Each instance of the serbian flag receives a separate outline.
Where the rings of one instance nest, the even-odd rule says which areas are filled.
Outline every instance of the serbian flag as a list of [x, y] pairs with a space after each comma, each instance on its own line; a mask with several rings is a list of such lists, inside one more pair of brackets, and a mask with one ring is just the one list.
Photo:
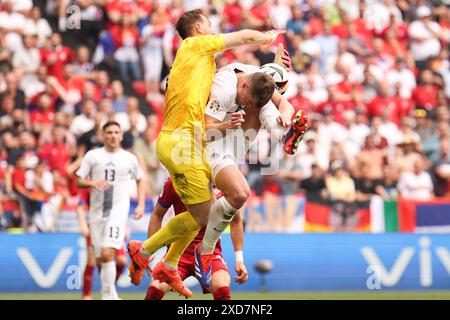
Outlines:
[[[304, 228], [305, 232], [333, 232], [332, 228], [330, 224], [330, 217], [332, 210], [331, 205], [325, 202], [318, 202], [306, 201], [304, 209], [305, 217], [305, 224]], [[355, 213], [358, 217], [358, 225], [355, 231], [358, 232], [371, 232], [370, 207], [369, 203], [359, 203]]]
[[400, 198], [396, 201], [385, 201], [380, 197], [373, 197], [371, 203], [371, 220], [372, 232], [435, 232], [450, 232], [450, 198], [438, 198], [428, 201], [417, 201]]

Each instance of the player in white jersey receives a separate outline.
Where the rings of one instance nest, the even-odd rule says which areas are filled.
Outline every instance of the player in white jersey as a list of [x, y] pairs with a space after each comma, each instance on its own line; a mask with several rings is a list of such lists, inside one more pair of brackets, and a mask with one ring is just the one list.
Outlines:
[[76, 173], [78, 177], [77, 184], [80, 188], [91, 188], [89, 218], [90, 232], [95, 255], [101, 262], [100, 278], [101, 282], [101, 299], [106, 300], [114, 300], [119, 299], [115, 285], [116, 274], [115, 251], [121, 249], [124, 239], [130, 205], [130, 189], [131, 183], [137, 183], [138, 204], [133, 217], [137, 220], [143, 216], [145, 207], [145, 185], [143, 172], [139, 166], [136, 156], [129, 152], [121, 149], [122, 133], [119, 123], [110, 120], [102, 128], [104, 147], [89, 151], [84, 157], [80, 167]]
[[[294, 110], [291, 104], [276, 91], [269, 102], [261, 108], [257, 108], [252, 102], [245, 106], [239, 105], [244, 101], [248, 101], [249, 93], [246, 79], [248, 74], [261, 72], [257, 66], [234, 63], [220, 69], [216, 74], [214, 78], [209, 100], [205, 113], [205, 122], [207, 130], [207, 135], [210, 140], [206, 146], [212, 173], [212, 181], [218, 189], [224, 193], [224, 197], [217, 200], [212, 206], [202, 245], [196, 249], [196, 276], [204, 286], [208, 286], [210, 278], [207, 263], [221, 234], [231, 221], [238, 210], [242, 207], [249, 197], [250, 189], [244, 176], [238, 168], [237, 163], [244, 160], [245, 155], [256, 137], [258, 130], [262, 127], [271, 132], [272, 138], [284, 143], [286, 139], [285, 131], [289, 126]], [[306, 113], [302, 109], [296, 113], [295, 119], [287, 133], [298, 132], [296, 144], [301, 140], [307, 129]]]

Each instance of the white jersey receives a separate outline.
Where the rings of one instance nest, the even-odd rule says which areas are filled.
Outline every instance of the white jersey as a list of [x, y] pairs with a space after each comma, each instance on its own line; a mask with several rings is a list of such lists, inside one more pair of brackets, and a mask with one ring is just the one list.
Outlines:
[[[249, 65], [238, 63], [233, 63], [222, 68], [216, 73], [214, 77], [209, 100], [205, 112], [205, 114], [223, 122], [230, 120], [231, 114], [245, 108], [236, 103], [238, 80], [236, 70], [249, 74], [260, 72], [259, 66]], [[247, 152], [256, 139], [257, 133], [248, 131], [244, 133], [242, 129], [235, 129], [233, 130], [228, 130], [226, 136], [207, 143], [206, 149], [213, 172], [213, 181], [216, 174], [228, 163], [238, 163], [243, 161]], [[259, 118], [261, 123], [261, 127], [269, 130], [275, 129], [279, 130], [283, 128], [278, 125], [276, 120], [280, 114], [275, 105], [270, 101], [260, 109]]]
[[[259, 67], [252, 65], [237, 63], [233, 63], [222, 68], [216, 73], [214, 77], [209, 100], [206, 109], [205, 114], [214, 118], [220, 121], [227, 121], [231, 119], [231, 114], [245, 108], [242, 106], [238, 105], [236, 101], [237, 93], [237, 85], [238, 79], [235, 71], [240, 71], [249, 74], [260, 72]], [[262, 107], [259, 116], [262, 127], [269, 130], [272, 129], [278, 129], [275, 125], [277, 121], [274, 121], [280, 114], [276, 106], [270, 101]], [[245, 147], [247, 152], [251, 144], [251, 143]]]
[[109, 182], [110, 186], [108, 190], [103, 191], [93, 188], [91, 188], [90, 199], [89, 222], [92, 223], [114, 218], [126, 220], [127, 219], [130, 206], [130, 186], [133, 181], [143, 178], [143, 173], [138, 163], [136, 156], [129, 152], [122, 149], [116, 152], [109, 152], [104, 148], [99, 148], [89, 151], [84, 157], [80, 168], [76, 173], [79, 177], [85, 179], [89, 178], [93, 180], [105, 180]]

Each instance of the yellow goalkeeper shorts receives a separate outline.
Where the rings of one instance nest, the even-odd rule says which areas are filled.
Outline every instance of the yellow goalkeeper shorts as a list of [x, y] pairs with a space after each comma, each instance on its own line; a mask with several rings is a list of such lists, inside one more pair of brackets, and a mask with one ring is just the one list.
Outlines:
[[202, 142], [195, 142], [193, 135], [185, 133], [176, 133], [169, 131], [161, 131], [156, 142], [156, 149], [158, 158], [168, 171], [172, 179], [175, 190], [184, 204], [190, 205], [205, 202], [211, 200], [211, 186], [210, 182], [211, 176], [211, 171]]

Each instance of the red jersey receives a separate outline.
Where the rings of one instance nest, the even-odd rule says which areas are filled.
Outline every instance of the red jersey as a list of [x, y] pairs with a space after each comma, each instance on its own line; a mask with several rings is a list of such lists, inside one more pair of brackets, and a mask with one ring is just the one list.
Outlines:
[[[166, 182], [163, 188], [163, 192], [158, 199], [158, 203], [163, 207], [168, 209], [172, 206], [174, 207], [174, 211], [175, 215], [188, 211], [185, 206], [174, 189], [172, 181], [170, 177], [165, 181]], [[198, 243], [202, 242], [206, 228], [207, 227], [203, 227], [192, 242], [194, 243]], [[220, 245], [220, 238], [216, 245], [216, 247]]]
[[51, 110], [45, 110], [37, 109], [33, 111], [32, 111], [30, 115], [30, 120], [32, 124], [37, 124], [37, 123], [42, 125], [51, 126], [54, 124], [55, 120], [55, 113]]
[[51, 170], [56, 170], [60, 172], [63, 176], [67, 176], [66, 168], [70, 161], [70, 154], [68, 148], [65, 144], [46, 144], [43, 145], [39, 154], [40, 159], [48, 162], [48, 165]]
[[438, 89], [434, 86], [424, 86], [420, 85], [413, 90], [412, 95], [412, 99], [418, 108], [419, 107], [420, 107], [428, 109], [428, 110], [433, 108], [437, 106], [437, 95]]
[[243, 9], [239, 3], [240, 2], [235, 2], [237, 3], [230, 3], [226, 4], [223, 11], [228, 21], [232, 26], [236, 28], [241, 22]]
[[15, 185], [19, 185], [26, 189], [26, 180], [25, 176], [26, 172], [26, 169], [22, 168], [15, 168], [12, 175], [12, 180], [14, 188], [17, 192], [17, 190], [15, 187]]
[[48, 65], [48, 74], [54, 76], [61, 81], [63, 77], [62, 76], [62, 71], [64, 66], [72, 60], [74, 56], [73, 51], [69, 47], [63, 46], [59, 46], [59, 47], [51, 50], [43, 49], [41, 51], [41, 63]]
[[293, 107], [295, 112], [296, 112], [301, 109], [302, 109], [310, 113], [314, 111], [314, 106], [312, 102], [309, 99], [302, 96], [295, 96], [287, 100], [291, 103]]

